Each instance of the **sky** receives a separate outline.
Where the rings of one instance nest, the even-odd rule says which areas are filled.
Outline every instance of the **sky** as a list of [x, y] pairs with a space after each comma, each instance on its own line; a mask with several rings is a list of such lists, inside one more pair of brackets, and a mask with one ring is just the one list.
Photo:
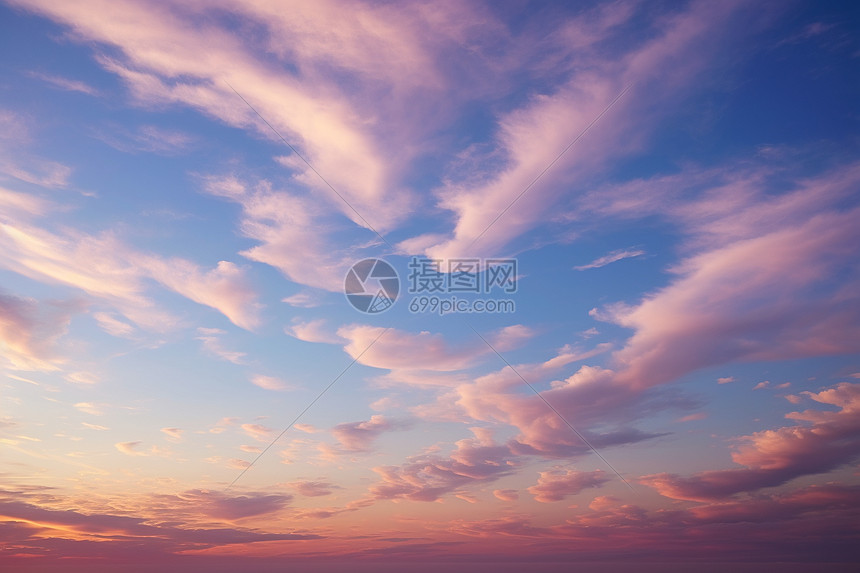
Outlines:
[[768, 563], [787, 571], [848, 571], [860, 561], [860, 80], [860, 11], [853, 2], [639, 2], [375, 2], [228, 0], [3, 0], [0, 11], [0, 563], [5, 571], [436, 571], [759, 571]]

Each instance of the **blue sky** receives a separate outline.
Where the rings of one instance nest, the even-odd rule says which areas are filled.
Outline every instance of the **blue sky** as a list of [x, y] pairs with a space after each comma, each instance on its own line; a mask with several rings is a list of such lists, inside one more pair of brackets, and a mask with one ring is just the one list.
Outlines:
[[[0, 521], [13, 545], [2, 559], [60, 567], [72, 555], [87, 567], [146, 559], [169, 565], [183, 555], [203, 569], [214, 559], [251, 559], [261, 568], [288, 558], [323, 568], [329, 561], [407, 559], [418, 563], [516, 561], [613, 562], [621, 569], [647, 561], [829, 562], [849, 562], [856, 533], [860, 314], [858, 262], [857, 8], [840, 2], [338, 3], [33, 1], [0, 5], [0, 286], [1, 421], [4, 482]], [[512, 300], [514, 313], [410, 312], [409, 263], [414, 259], [516, 259], [517, 291], [442, 298]], [[387, 260], [401, 276], [400, 296], [384, 314], [358, 313], [343, 295], [344, 276], [353, 264], [370, 256]]]

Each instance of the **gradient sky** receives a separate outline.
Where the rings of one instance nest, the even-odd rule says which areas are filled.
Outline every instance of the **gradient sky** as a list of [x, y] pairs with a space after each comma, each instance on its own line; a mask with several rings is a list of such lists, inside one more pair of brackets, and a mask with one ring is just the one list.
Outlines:
[[[0, 14], [0, 566], [9, 571], [181, 570], [186, 571], [652, 571], [709, 571], [708, 562], [732, 562], [734, 572], [782, 561], [781, 570], [841, 571], [860, 560], [860, 108], [860, 13], [854, 2], [370, 2], [230, 0], [5, 0]], [[412, 313], [406, 278], [412, 257], [517, 259], [517, 293], [486, 295], [515, 301], [513, 313]], [[361, 314], [346, 302], [342, 282], [352, 263], [381, 256], [401, 273], [401, 297], [387, 313]]]

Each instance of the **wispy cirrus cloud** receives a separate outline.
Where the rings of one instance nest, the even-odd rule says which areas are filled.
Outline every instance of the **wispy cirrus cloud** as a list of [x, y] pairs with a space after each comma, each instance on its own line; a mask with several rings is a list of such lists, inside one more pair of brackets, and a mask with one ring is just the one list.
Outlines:
[[[683, 201], [667, 197], [649, 207], [658, 213], [669, 210], [690, 234], [691, 247], [698, 251], [674, 266], [675, 279], [667, 286], [645, 297], [638, 305], [617, 305], [591, 311], [594, 317], [634, 329], [634, 333], [613, 357], [619, 380], [640, 388], [669, 382], [683, 374], [702, 367], [736, 361], [769, 360], [856, 352], [860, 320], [859, 275], [852, 268], [853, 251], [846, 246], [860, 240], [856, 226], [847, 223], [859, 215], [856, 208], [841, 209], [841, 201], [852, 193], [860, 179], [860, 166], [852, 164], [797, 181], [791, 190], [778, 194], [767, 194], [770, 169], [762, 168], [739, 172], [696, 173], [676, 178], [700, 189], [696, 199]], [[627, 213], [624, 198], [633, 186], [605, 196], [607, 208], [621, 215]], [[830, 282], [834, 276], [842, 277], [838, 283]]]
[[587, 264], [573, 267], [576, 270], [580, 270], [580, 271], [602, 267], [621, 260], [638, 257], [644, 255], [646, 252], [640, 249], [621, 249], [610, 252], [606, 255], [602, 256]]
[[245, 364], [247, 355], [245, 352], [229, 350], [223, 346], [221, 338], [227, 332], [221, 329], [205, 327], [198, 327], [196, 339], [201, 341], [204, 349], [212, 355], [229, 362], [239, 365]]
[[67, 331], [72, 315], [83, 310], [84, 306], [81, 301], [66, 301], [40, 302], [7, 294], [0, 291], [0, 346], [3, 350], [0, 360], [14, 370], [57, 370], [63, 361], [63, 357], [59, 355], [57, 347], [59, 340]]
[[62, 90], [82, 93], [93, 96], [97, 96], [101, 94], [97, 89], [83, 81], [57, 75], [34, 71], [30, 71], [27, 75], [45, 82], [52, 86]]
[[197, 141], [195, 137], [187, 133], [154, 125], [141, 125], [134, 130], [130, 130], [117, 126], [95, 131], [95, 136], [112, 147], [121, 151], [131, 153], [153, 153], [161, 155], [176, 155], [188, 152]]
[[[624, 23], [635, 14], [623, 3], [599, 6], [584, 13], [570, 25], [576, 31], [588, 30], [572, 44], [569, 37], [558, 35], [554, 52], [568, 55], [568, 65], [581, 66], [579, 73], [571, 71], [569, 80], [548, 94], [537, 96], [499, 118], [494, 153], [471, 168], [481, 173], [482, 162], [487, 171], [483, 177], [448, 181], [438, 192], [438, 206], [453, 212], [457, 223], [451, 236], [428, 235], [426, 240], [414, 239], [407, 243], [411, 249], [421, 248], [432, 258], [452, 258], [502, 252], [514, 240], [546, 220], [549, 209], [560, 201], [560, 190], [572, 188], [594, 177], [610, 158], [624, 156], [646, 140], [656, 124], [653, 101], [678, 100], [696, 88], [696, 80], [720, 54], [718, 36], [743, 10], [743, 4], [731, 1], [717, 6], [700, 2], [689, 4], [685, 10], [659, 21], [647, 36], [631, 37], [626, 52], [607, 59], [592, 42], [627, 33]], [[582, 133], [585, 141], [548, 170], [548, 165]], [[594, 130], [587, 127], [611, 106]], [[685, 54], [683, 66], [675, 66], [681, 53]], [[627, 96], [611, 105], [628, 88]], [[518, 197], [528, 189], [527, 197], [518, 201]], [[505, 219], [495, 222], [501, 213]]]
[[97, 236], [73, 231], [60, 235], [35, 226], [0, 223], [1, 266], [32, 278], [71, 286], [114, 305], [130, 320], [151, 329], [162, 329], [178, 321], [158, 308], [146, 294], [145, 279], [153, 279], [165, 287], [198, 303], [218, 310], [238, 326], [249, 329], [259, 325], [257, 296], [241, 268], [228, 261], [220, 261], [214, 269], [206, 270], [189, 260], [176, 257], [161, 257], [135, 250], [108, 232]]

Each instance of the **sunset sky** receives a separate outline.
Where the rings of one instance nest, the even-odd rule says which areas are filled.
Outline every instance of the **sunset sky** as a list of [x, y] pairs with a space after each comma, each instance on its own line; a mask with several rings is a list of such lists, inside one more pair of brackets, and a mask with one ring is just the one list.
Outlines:
[[[0, 570], [27, 571], [671, 571], [762, 571], [762, 563], [782, 563], [780, 571], [848, 571], [860, 560], [860, 8], [853, 2], [707, 0], [684, 2], [371, 2], [231, 0], [0, 0]], [[343, 293], [350, 266], [371, 257], [386, 260], [399, 274], [399, 296], [385, 312], [360, 313]], [[509, 312], [436, 312], [409, 278], [417, 262], [479, 261], [482, 274], [442, 275], [441, 299], [514, 304]], [[512, 281], [475, 293], [454, 292], [456, 280], [483, 280], [514, 262]], [[370, 294], [385, 282], [368, 276]]]

